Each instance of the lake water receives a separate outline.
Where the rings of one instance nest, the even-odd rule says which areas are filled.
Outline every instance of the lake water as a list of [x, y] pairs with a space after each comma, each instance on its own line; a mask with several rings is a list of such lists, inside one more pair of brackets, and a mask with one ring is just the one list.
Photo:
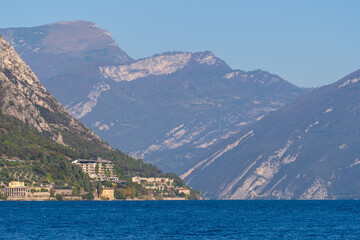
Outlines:
[[119, 202], [0, 202], [0, 239], [360, 239], [360, 201], [149, 201], [139, 202], [121, 201]]

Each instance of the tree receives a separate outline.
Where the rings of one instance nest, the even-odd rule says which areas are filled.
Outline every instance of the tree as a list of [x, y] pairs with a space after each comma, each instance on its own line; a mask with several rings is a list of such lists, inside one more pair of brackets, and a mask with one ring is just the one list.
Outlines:
[[62, 195], [58, 194], [55, 195], [57, 201], [62, 201], [62, 197], [63, 199]]
[[92, 192], [82, 195], [82, 198], [85, 200], [94, 200], [94, 196]]
[[120, 189], [116, 189], [114, 193], [115, 200], [116, 199], [120, 199], [125, 200], [126, 198], [123, 194], [121, 190]]
[[53, 197], [54, 197], [55, 193], [55, 191], [56, 190], [52, 189], [50, 191], [50, 196]]
[[99, 174], [99, 166], [100, 165], [96, 164], [95, 169], [95, 173], [98, 174]]
[[99, 198], [102, 191], [102, 186], [100, 181], [98, 181], [97, 188], [97, 192]]

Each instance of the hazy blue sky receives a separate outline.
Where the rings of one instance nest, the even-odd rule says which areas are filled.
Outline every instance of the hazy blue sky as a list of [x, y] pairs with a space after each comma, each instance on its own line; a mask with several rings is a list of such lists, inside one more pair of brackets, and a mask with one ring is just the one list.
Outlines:
[[93, 21], [100, 27], [109, 31], [122, 49], [134, 58], [140, 58], [167, 51], [177, 50], [194, 51], [210, 50], [217, 56], [224, 60], [233, 68], [245, 70], [261, 69], [274, 73], [295, 84], [305, 87], [316, 87], [333, 82], [351, 72], [360, 68], [360, 30], [360, 1], [340, 0], [279, 1], [275, 0], [250, 1], [210, 0], [170, 0], [118, 1], [64, 0], [60, 1], [38, 0], [13, 0], [1, 2], [0, 28], [27, 26], [36, 26], [58, 21], [73, 20], [82, 20]]

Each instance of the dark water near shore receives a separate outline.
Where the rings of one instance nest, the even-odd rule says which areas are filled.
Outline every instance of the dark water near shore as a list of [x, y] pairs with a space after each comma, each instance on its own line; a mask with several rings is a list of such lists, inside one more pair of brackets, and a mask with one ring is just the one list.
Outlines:
[[360, 201], [148, 201], [146, 202], [0, 202], [0, 239], [360, 239]]

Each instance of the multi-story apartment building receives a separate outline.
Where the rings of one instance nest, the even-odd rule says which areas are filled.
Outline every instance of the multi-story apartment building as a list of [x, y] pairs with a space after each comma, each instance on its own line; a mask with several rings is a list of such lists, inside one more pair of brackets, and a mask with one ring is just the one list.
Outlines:
[[89, 175], [92, 180], [97, 181], [106, 181], [106, 180], [110, 181], [114, 181], [119, 180], [115, 175], [114, 177], [113, 168], [113, 164], [111, 161], [100, 158], [95, 159], [97, 160], [82, 159], [78, 159], [72, 162], [72, 163], [77, 165], [81, 167], [83, 171]]

